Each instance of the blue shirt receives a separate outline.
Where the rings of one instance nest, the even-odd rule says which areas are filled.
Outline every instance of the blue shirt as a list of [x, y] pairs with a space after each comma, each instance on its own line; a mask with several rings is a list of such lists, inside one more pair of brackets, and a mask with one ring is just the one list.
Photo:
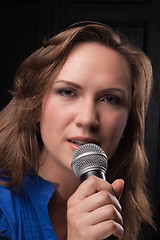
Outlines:
[[12, 240], [57, 240], [56, 236], [49, 218], [48, 209], [47, 205], [50, 199], [54, 192], [54, 187], [52, 184], [37, 176], [27, 176], [23, 181], [21, 188], [14, 193], [13, 193], [8, 189], [0, 185], [0, 240], [7, 240], [5, 239]]

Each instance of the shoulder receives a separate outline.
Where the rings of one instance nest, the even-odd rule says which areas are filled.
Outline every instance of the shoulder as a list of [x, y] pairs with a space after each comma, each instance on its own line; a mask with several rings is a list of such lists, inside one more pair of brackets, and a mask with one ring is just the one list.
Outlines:
[[8, 239], [14, 239], [14, 233], [16, 230], [15, 219], [15, 215], [14, 211], [13, 202], [12, 194], [10, 190], [6, 188], [1, 185], [0, 186], [0, 240], [1, 238], [2, 237]]
[[11, 239], [11, 234], [9, 224], [8, 224], [4, 214], [2, 211], [2, 209], [0, 209], [0, 240], [3, 236], [4, 239]]

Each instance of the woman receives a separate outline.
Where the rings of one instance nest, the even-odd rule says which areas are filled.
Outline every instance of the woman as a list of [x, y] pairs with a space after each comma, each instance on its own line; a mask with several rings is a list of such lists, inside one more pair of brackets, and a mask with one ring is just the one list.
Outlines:
[[[145, 118], [150, 94], [152, 75], [151, 63], [142, 51], [132, 46], [122, 39], [109, 27], [99, 23], [87, 23], [82, 26], [74, 25], [45, 42], [43, 46], [22, 63], [15, 76], [15, 86], [12, 100], [0, 114], [0, 130], [1, 134], [0, 145], [1, 192], [0, 197], [0, 235], [2, 239], [64, 239], [71, 240], [86, 239], [95, 240], [107, 238], [111, 235], [124, 240], [137, 239], [141, 224], [144, 220], [152, 225], [151, 212], [145, 188], [145, 175], [147, 168], [147, 160], [144, 148], [144, 140]], [[71, 160], [73, 152], [81, 145], [92, 142], [99, 145], [105, 152], [108, 157], [109, 166], [107, 172], [107, 182], [92, 175], [81, 184], [79, 179], [75, 176], [71, 168]]]

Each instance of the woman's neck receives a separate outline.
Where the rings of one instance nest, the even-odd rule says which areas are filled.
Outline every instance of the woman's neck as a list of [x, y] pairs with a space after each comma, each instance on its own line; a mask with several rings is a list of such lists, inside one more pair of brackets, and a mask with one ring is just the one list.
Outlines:
[[52, 161], [52, 159], [45, 159], [44, 157], [45, 161], [41, 162], [38, 173], [38, 175], [47, 181], [52, 183], [54, 186], [56, 191], [62, 200], [63, 201], [67, 201], [69, 197], [73, 194], [79, 185], [80, 184], [80, 180], [76, 177], [71, 168], [70, 169], [63, 166], [55, 161]]

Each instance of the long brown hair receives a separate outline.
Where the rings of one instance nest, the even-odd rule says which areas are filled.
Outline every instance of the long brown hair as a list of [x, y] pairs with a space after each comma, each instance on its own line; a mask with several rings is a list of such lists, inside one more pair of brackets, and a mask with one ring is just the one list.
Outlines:
[[15, 76], [15, 83], [13, 95], [13, 99], [0, 114], [0, 165], [1, 175], [7, 177], [9, 181], [1, 181], [2, 184], [13, 189], [15, 186], [20, 185], [23, 179], [29, 172], [31, 168], [37, 173], [39, 166], [39, 156], [43, 145], [36, 122], [41, 110], [42, 101], [55, 76], [61, 69], [72, 47], [80, 42], [90, 41], [91, 42], [95, 41], [113, 49], [123, 55], [129, 64], [132, 75], [132, 101], [130, 113], [125, 131], [125, 136], [120, 142], [116, 152], [110, 161], [109, 167], [107, 173], [107, 179], [111, 182], [117, 178], [123, 178], [125, 182], [125, 189], [121, 200], [121, 204], [123, 209], [122, 216], [123, 214], [125, 232], [124, 235], [124, 240], [130, 239], [135, 240], [138, 234], [141, 222], [144, 220], [152, 224], [151, 213], [145, 189], [145, 179], [148, 163], [145, 151], [144, 142], [145, 120], [150, 95], [152, 78], [152, 68], [149, 60], [141, 50], [129, 44], [109, 27], [103, 24], [97, 23], [90, 23], [80, 26], [76, 25], [69, 28], [44, 42], [44, 45], [24, 61], [19, 68]]

